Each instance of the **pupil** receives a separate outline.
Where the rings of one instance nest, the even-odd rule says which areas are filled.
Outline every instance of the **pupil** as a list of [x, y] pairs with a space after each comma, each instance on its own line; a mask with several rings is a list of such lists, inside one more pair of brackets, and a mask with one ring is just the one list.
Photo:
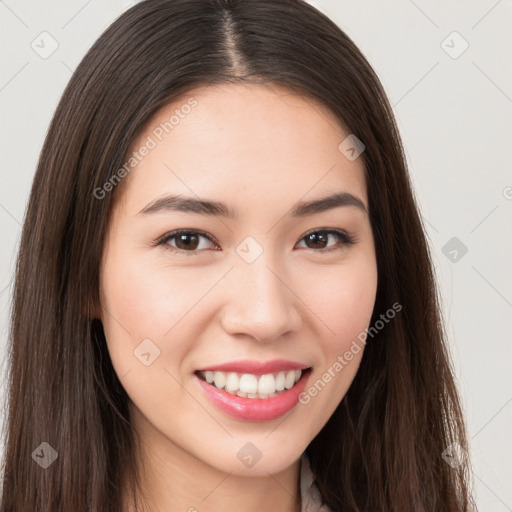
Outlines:
[[[309, 241], [311, 241], [314, 243], [320, 243], [320, 246], [321, 244], [326, 242], [326, 234], [320, 235], [317, 233], [313, 233], [308, 236]], [[317, 241], [321, 238], [320, 242]]]
[[[187, 234], [183, 234], [178, 237], [178, 245], [181, 243], [185, 242], [184, 245], [185, 248], [189, 248], [195, 249], [194, 242], [192, 242], [192, 244], [186, 242], [187, 239], [189, 238], [193, 238], [197, 239], [197, 237], [196, 235]], [[195, 240], [197, 246], [197, 240], [196, 241]]]

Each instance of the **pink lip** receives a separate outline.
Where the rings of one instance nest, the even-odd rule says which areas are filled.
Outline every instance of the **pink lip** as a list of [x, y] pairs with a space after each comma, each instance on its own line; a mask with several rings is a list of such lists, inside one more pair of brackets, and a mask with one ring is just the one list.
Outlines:
[[229, 415], [238, 419], [253, 421], [269, 421], [280, 417], [295, 407], [298, 401], [299, 396], [303, 391], [305, 387], [311, 371], [309, 370], [303, 374], [299, 380], [291, 389], [287, 390], [272, 398], [263, 399], [239, 397], [217, 388], [196, 376], [198, 383], [208, 399], [221, 410]]
[[276, 359], [262, 362], [251, 360], [244, 360], [234, 361], [218, 365], [214, 365], [200, 369], [204, 371], [213, 371], [217, 370], [227, 372], [252, 373], [250, 374], [261, 375], [283, 370], [304, 370], [310, 366], [287, 360], [282, 360]]

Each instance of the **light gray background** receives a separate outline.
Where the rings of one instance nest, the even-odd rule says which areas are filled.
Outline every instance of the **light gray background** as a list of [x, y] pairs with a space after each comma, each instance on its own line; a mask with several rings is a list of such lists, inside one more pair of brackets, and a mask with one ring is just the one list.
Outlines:
[[[331, 17], [354, 40], [376, 70], [390, 98], [402, 134], [414, 187], [427, 227], [438, 276], [449, 337], [467, 417], [474, 471], [475, 491], [480, 511], [512, 512], [512, 407], [511, 344], [512, 310], [511, 241], [512, 199], [511, 146], [512, 138], [512, 33], [511, 26], [512, 4], [510, 0], [452, 1], [314, 0], [310, 2]], [[0, 104], [1, 115], [0, 194], [0, 355], [2, 362], [1, 400], [5, 389], [5, 353], [14, 264], [25, 208], [38, 156], [50, 119], [71, 73], [96, 38], [119, 14], [134, 3], [126, 0], [71, 0], [27, 1], [0, 0], [1, 47]], [[59, 46], [48, 58], [43, 58], [31, 47], [32, 43], [41, 52], [50, 51], [53, 37]], [[445, 244], [455, 236], [458, 247]], [[463, 255], [460, 242], [468, 248]]]

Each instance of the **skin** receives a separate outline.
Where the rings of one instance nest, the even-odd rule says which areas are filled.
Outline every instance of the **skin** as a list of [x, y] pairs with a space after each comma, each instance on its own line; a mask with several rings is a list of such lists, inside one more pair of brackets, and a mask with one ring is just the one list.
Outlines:
[[[154, 129], [192, 96], [199, 102], [118, 186], [101, 266], [101, 317], [113, 366], [130, 398], [133, 424], [141, 439], [141, 462], [144, 466], [144, 493], [154, 510], [210, 511], [227, 510], [259, 511], [264, 510], [299, 511], [301, 506], [298, 479], [302, 453], [328, 420], [347, 391], [357, 371], [363, 349], [307, 404], [297, 404], [288, 415], [272, 421], [254, 422], [235, 419], [216, 408], [204, 395], [193, 372], [204, 366], [241, 359], [267, 360], [281, 358], [301, 362], [313, 368], [308, 386], [317, 381], [370, 323], [377, 287], [377, 270], [373, 237], [368, 214], [353, 206], [340, 207], [302, 218], [287, 216], [295, 202], [320, 198], [335, 191], [351, 192], [368, 207], [363, 159], [349, 161], [337, 147], [348, 135], [324, 106], [275, 85], [217, 85], [197, 89], [159, 111], [133, 143], [131, 152], [142, 146]], [[222, 201], [238, 212], [238, 219], [169, 211], [150, 214], [138, 214], [147, 204], [169, 193]], [[213, 238], [195, 238], [195, 255], [177, 238], [157, 247], [153, 243], [173, 229], [202, 230]], [[346, 246], [333, 234], [321, 244], [308, 243], [305, 235], [321, 228], [341, 229], [358, 238], [355, 244]], [[238, 255], [235, 248], [249, 235], [262, 247], [263, 253], [250, 264]], [[160, 349], [160, 356], [146, 367], [133, 354], [143, 339], [149, 339]], [[260, 460], [249, 469], [238, 459], [237, 452], [249, 441], [263, 454]], [[321, 248], [340, 247], [322, 254]], [[182, 250], [174, 254], [169, 246]]]

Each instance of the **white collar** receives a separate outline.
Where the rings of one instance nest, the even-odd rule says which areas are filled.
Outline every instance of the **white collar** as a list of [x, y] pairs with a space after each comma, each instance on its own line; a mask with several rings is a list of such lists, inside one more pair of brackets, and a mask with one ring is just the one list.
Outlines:
[[331, 512], [330, 508], [322, 504], [320, 493], [317, 487], [314, 483], [315, 477], [312, 472], [307, 454], [304, 452], [301, 458], [300, 483], [300, 488], [302, 504], [301, 512]]

